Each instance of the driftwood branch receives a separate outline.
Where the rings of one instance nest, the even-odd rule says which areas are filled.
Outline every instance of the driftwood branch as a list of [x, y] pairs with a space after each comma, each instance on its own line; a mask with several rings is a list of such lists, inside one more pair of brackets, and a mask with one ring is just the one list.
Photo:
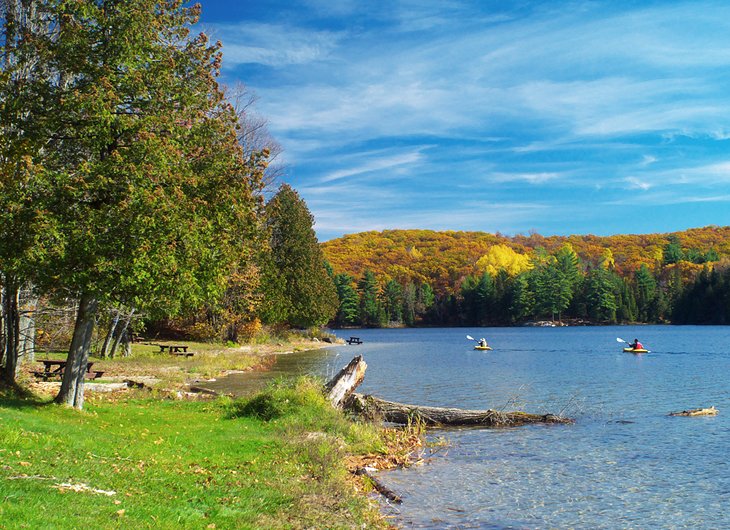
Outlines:
[[718, 409], [715, 408], [715, 406], [712, 406], [708, 408], [703, 408], [691, 409], [678, 412], [673, 412], [668, 415], [670, 416], [714, 416], [718, 414]]
[[385, 485], [365, 468], [361, 467], [355, 471], [355, 475], [364, 476], [369, 479], [374, 489], [384, 497], [397, 504], [401, 504], [402, 500], [399, 495]]
[[551, 414], [540, 415], [521, 412], [503, 412], [492, 410], [471, 410], [451, 408], [419, 406], [388, 401], [369, 395], [353, 393], [347, 403], [347, 408], [354, 410], [367, 417], [374, 418], [381, 418], [385, 421], [401, 424], [422, 423], [428, 426], [469, 426], [508, 427], [536, 423], [552, 423], [567, 424], [574, 423], [573, 419]]

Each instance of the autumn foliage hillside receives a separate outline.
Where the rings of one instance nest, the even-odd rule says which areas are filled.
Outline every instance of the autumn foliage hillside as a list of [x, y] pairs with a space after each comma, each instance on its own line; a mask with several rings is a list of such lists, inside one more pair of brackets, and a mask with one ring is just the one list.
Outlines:
[[380, 232], [372, 231], [348, 235], [322, 243], [323, 252], [336, 273], [346, 273], [358, 279], [368, 269], [381, 279], [394, 279], [401, 282], [422, 281], [430, 284], [436, 293], [444, 294], [453, 291], [464, 277], [483, 272], [476, 263], [498, 245], [504, 245], [519, 254], [531, 257], [541, 248], [552, 254], [568, 242], [584, 264], [596, 265], [608, 259], [617, 273], [623, 277], [632, 274], [644, 264], [655, 273], [665, 259], [664, 253], [670, 242], [677, 241], [686, 254], [703, 255], [713, 251], [719, 260], [730, 259], [730, 227], [709, 226], [675, 233], [607, 236], [581, 235], [547, 237], [537, 234], [510, 236], [480, 232], [413, 230], [388, 230]]

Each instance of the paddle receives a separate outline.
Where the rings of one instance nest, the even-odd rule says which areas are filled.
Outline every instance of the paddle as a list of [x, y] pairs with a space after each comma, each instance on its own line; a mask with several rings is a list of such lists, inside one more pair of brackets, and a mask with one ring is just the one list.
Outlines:
[[476, 339], [475, 339], [469, 335], [466, 335], [466, 338], [469, 340], [476, 341]]
[[617, 342], [626, 343], [628, 342], [626, 341], [621, 338], [616, 338]]

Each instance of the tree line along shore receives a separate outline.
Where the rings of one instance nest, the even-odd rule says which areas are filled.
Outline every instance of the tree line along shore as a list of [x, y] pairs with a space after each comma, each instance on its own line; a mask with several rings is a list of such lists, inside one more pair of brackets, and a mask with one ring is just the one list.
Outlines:
[[422, 230], [392, 230], [349, 235], [322, 244], [325, 255], [333, 270], [340, 303], [334, 323], [338, 326], [504, 326], [544, 320], [601, 324], [632, 323], [730, 324], [730, 227], [709, 227], [676, 233], [601, 237], [594, 236], [544, 237], [537, 234], [510, 237], [476, 232], [437, 232]]

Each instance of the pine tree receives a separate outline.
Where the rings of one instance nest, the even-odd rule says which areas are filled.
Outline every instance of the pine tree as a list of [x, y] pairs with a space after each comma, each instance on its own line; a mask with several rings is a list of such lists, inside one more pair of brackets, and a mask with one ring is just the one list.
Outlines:
[[341, 326], [355, 325], [359, 323], [359, 298], [357, 292], [353, 287], [353, 278], [349, 275], [342, 273], [335, 275], [334, 280], [338, 295], [339, 301], [339, 306], [336, 318], [337, 324]]
[[267, 227], [269, 231], [271, 252], [274, 269], [274, 280], [267, 282], [265, 296], [284, 301], [280, 305], [284, 308], [283, 321], [292, 326], [301, 327], [319, 326], [325, 324], [335, 316], [339, 305], [336, 287], [326, 268], [324, 258], [313, 228], [314, 220], [305, 203], [289, 185], [284, 184], [266, 206]]
[[360, 320], [363, 325], [368, 326], [380, 326], [383, 320], [382, 316], [382, 312], [379, 301], [379, 285], [374, 273], [367, 269], [358, 283], [358, 289], [360, 296]]

